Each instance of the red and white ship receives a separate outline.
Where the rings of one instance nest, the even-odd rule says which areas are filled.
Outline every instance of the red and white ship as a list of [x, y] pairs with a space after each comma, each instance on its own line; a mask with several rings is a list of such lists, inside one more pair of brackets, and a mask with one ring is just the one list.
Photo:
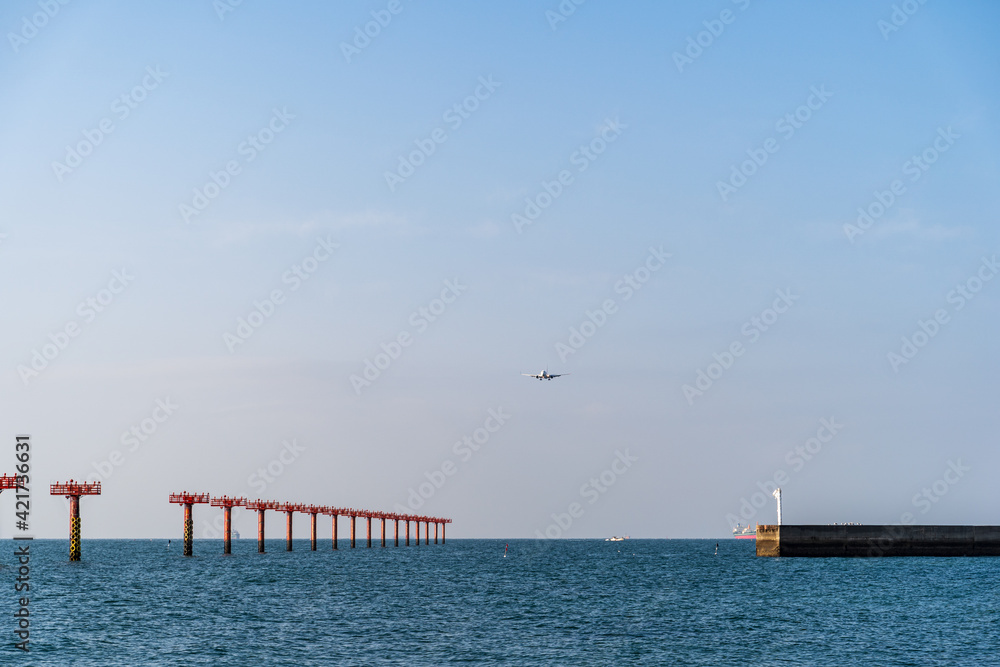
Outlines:
[[741, 524], [737, 523], [733, 530], [733, 536], [737, 539], [756, 539], [756, 525], [752, 527], [749, 525], [744, 526]]

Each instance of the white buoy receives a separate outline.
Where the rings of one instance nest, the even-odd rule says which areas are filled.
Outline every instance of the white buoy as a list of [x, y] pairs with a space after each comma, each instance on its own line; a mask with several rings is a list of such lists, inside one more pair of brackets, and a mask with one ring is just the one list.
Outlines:
[[777, 502], [777, 525], [781, 525], [781, 488], [776, 488], [772, 494]]

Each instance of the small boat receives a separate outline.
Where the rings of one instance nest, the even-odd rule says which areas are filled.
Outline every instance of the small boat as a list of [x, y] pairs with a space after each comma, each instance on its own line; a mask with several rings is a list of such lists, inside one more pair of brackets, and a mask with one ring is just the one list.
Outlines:
[[605, 541], [609, 541], [614, 542], [623, 541], [630, 538], [628, 536], [622, 537], [616, 536], [612, 536], [614, 537], [608, 538], [607, 537]]

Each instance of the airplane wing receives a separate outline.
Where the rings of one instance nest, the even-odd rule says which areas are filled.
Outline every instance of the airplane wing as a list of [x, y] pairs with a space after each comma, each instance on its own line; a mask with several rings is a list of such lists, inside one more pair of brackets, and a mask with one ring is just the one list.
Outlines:
[[530, 374], [526, 374], [522, 373], [521, 375], [535, 378], [541, 377], [540, 375]]

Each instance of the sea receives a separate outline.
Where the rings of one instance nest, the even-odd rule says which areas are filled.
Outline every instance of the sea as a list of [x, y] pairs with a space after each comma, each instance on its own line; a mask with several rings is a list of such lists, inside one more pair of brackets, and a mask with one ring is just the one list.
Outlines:
[[[394, 547], [391, 537], [388, 546], [341, 543], [335, 552], [328, 538], [311, 551], [308, 540], [296, 540], [288, 553], [284, 540], [267, 540], [265, 554], [258, 554], [256, 540], [233, 540], [233, 555], [223, 555], [221, 540], [195, 540], [193, 557], [184, 557], [178, 540], [83, 540], [81, 562], [69, 562], [67, 540], [33, 540], [26, 574], [14, 553], [20, 543], [0, 540], [0, 665], [13, 665], [691, 665], [1000, 665], [1000, 558], [757, 559], [752, 540], [448, 540], [447, 544]], [[28, 653], [16, 647], [19, 609], [28, 608]], [[18, 578], [29, 577], [30, 591], [15, 592]]]

